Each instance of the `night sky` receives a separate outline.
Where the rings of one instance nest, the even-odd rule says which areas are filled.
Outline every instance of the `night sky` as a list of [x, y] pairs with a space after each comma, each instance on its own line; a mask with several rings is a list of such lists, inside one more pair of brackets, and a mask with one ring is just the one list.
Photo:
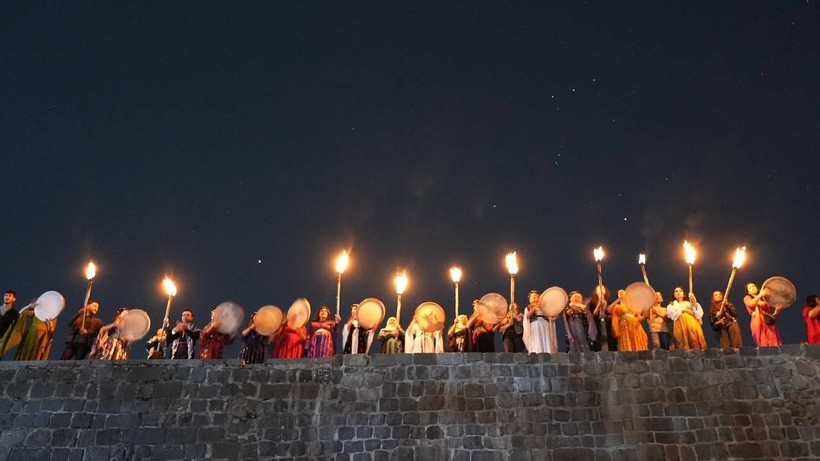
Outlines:
[[[201, 327], [218, 302], [235, 299], [250, 312], [267, 303], [288, 307], [296, 297], [335, 307], [334, 260], [343, 247], [351, 251], [351, 264], [342, 281], [342, 316], [363, 297], [379, 297], [394, 312], [393, 275], [406, 269], [411, 282], [403, 298], [403, 326], [421, 301], [436, 301], [446, 307], [452, 323], [453, 290], [447, 268], [462, 265], [461, 309], [470, 313], [469, 301], [489, 292], [509, 293], [504, 253], [518, 251], [517, 300], [553, 285], [590, 294], [596, 282], [592, 248], [605, 246], [604, 282], [615, 290], [641, 278], [636, 255], [646, 252], [651, 283], [670, 300], [674, 286], [688, 283], [681, 242], [696, 242], [695, 291], [707, 310], [711, 290], [725, 290], [735, 246], [748, 246], [748, 261], [739, 274], [730, 299], [742, 309], [743, 284], [782, 274], [798, 287], [798, 300], [777, 322], [785, 344], [805, 340], [801, 309], [806, 295], [820, 292], [818, 176], [820, 169], [820, 9], [814, 1], [728, 2], [428, 2], [90, 3], [4, 2], [0, 7], [0, 141], [4, 214], [0, 286], [17, 290], [21, 306], [48, 289], [60, 290], [67, 300], [50, 357], [61, 354], [68, 320], [81, 305], [85, 290], [84, 265], [91, 259], [99, 266], [93, 296], [101, 301], [101, 316], [107, 323], [119, 305], [146, 309], [157, 327], [166, 305], [160, 282], [167, 273], [179, 286], [171, 317], [191, 307]], [[748, 314], [740, 312], [745, 345], [752, 345]], [[703, 326], [711, 346], [718, 344], [709, 326]], [[132, 357], [144, 358], [141, 345]]]

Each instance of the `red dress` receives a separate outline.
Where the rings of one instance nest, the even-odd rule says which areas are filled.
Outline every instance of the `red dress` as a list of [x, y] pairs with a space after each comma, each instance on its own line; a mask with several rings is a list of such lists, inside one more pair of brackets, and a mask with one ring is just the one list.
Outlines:
[[802, 315], [803, 315], [806, 325], [806, 335], [808, 344], [820, 344], [820, 316], [813, 318], [813, 319], [809, 317], [809, 311], [813, 309], [813, 307], [808, 305], [804, 307]]
[[774, 310], [768, 304], [761, 300], [756, 304], [750, 304], [752, 297], [748, 295], [744, 297], [744, 303], [751, 317], [751, 324], [750, 322], [751, 331], [757, 347], [763, 347], [780, 346], [782, 343], [777, 329], [775, 324], [770, 325], [764, 321], [761, 311], [772, 314]]
[[272, 351], [272, 358], [302, 358], [304, 354], [304, 342], [302, 338], [307, 336], [305, 328], [293, 329], [285, 325], [277, 335], [274, 341], [274, 345]]
[[234, 339], [233, 337], [221, 333], [215, 330], [206, 333], [203, 331], [201, 334], [199, 343], [200, 347], [200, 359], [206, 360], [223, 359], [223, 353], [224, 345], [232, 343]]

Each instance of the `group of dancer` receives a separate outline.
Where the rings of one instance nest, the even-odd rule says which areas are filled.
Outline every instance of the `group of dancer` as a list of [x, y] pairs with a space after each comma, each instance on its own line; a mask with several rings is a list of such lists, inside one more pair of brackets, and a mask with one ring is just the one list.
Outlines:
[[[625, 291], [620, 289], [613, 302], [607, 287], [596, 288], [587, 299], [578, 290], [568, 293], [569, 302], [559, 315], [547, 316], [540, 310], [540, 292], [530, 291], [527, 305], [523, 310], [514, 302], [500, 320], [482, 312], [475, 300], [471, 316], [459, 315], [447, 330], [426, 331], [414, 320], [404, 330], [396, 317], [389, 317], [384, 328], [366, 328], [359, 322], [356, 305], [352, 305], [350, 318], [342, 325], [340, 352], [346, 354], [370, 354], [374, 338], [380, 341], [382, 353], [495, 352], [495, 335], [500, 334], [504, 352], [555, 353], [560, 351], [556, 326], [559, 321], [564, 325], [563, 351], [570, 352], [614, 351], [641, 351], [651, 349], [703, 350], [707, 347], [702, 323], [706, 320], [718, 339], [721, 348], [740, 348], [742, 344], [737, 308], [718, 291], [713, 291], [708, 317], [693, 293], [687, 293], [680, 287], [674, 288], [672, 301], [665, 305], [662, 293], [655, 291], [655, 304], [645, 312], [637, 313], [627, 305]], [[302, 326], [286, 321], [271, 335], [259, 334], [253, 315], [246, 327], [234, 333], [224, 333], [212, 311], [211, 321], [200, 329], [195, 326], [193, 312], [185, 309], [173, 326], [168, 318], [146, 345], [149, 359], [222, 359], [225, 346], [240, 338], [243, 342], [240, 357], [244, 363], [263, 363], [269, 346], [271, 359], [333, 357], [337, 352], [335, 339], [342, 319], [322, 305], [312, 319]], [[111, 322], [105, 325], [97, 315], [100, 303], [91, 299], [68, 323], [69, 332], [61, 359], [124, 360], [131, 357], [133, 341], [123, 334], [127, 308], [118, 308]], [[14, 306], [17, 296], [13, 290], [7, 290], [0, 308], [0, 356], [16, 348], [14, 360], [47, 360], [57, 325], [55, 319], [38, 320], [31, 309], [16, 310]], [[769, 305], [765, 299], [766, 292], [749, 282], [743, 302], [750, 319], [751, 333], [757, 347], [782, 345], [776, 322], [783, 306]], [[820, 345], [820, 296], [812, 295], [807, 298], [802, 314], [806, 325], [806, 343]]]

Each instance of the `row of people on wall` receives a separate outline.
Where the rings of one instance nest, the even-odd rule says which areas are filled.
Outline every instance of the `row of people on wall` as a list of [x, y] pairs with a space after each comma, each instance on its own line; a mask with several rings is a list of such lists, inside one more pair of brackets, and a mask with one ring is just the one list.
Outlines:
[[[602, 298], [597, 288], [587, 300], [577, 291], [570, 292], [568, 304], [559, 316], [547, 317], [539, 310], [539, 292], [529, 292], [527, 305], [522, 311], [514, 302], [502, 320], [483, 318], [476, 308], [471, 316], [459, 315], [450, 328], [431, 332], [424, 331], [413, 321], [405, 331], [395, 317], [388, 318], [383, 328], [364, 329], [358, 324], [355, 304], [348, 320], [342, 325], [340, 354], [370, 353], [375, 338], [380, 341], [382, 353], [495, 352], [495, 335], [500, 334], [504, 352], [541, 353], [605, 351], [640, 351], [652, 348], [686, 350], [707, 348], [703, 327], [705, 320], [717, 336], [721, 348], [740, 348], [742, 344], [737, 308], [718, 291], [713, 292], [708, 316], [692, 293], [686, 294], [681, 286], [674, 289], [672, 301], [664, 306], [662, 293], [656, 292], [655, 304], [644, 314], [635, 314], [624, 302], [624, 291], [620, 290], [615, 300], [611, 302], [609, 292], [604, 286]], [[244, 343], [239, 357], [246, 363], [264, 362], [268, 346], [271, 358], [331, 357], [337, 354], [335, 340], [341, 320], [338, 315], [333, 318], [329, 308], [323, 305], [304, 327], [292, 327], [285, 323], [270, 337], [256, 332], [253, 316], [246, 328], [233, 335], [221, 333], [218, 320], [213, 319], [202, 329], [195, 327], [192, 310], [185, 310], [173, 327], [168, 323], [146, 342], [148, 358], [194, 359], [222, 359], [225, 346], [239, 339]], [[98, 316], [99, 302], [92, 300], [68, 322], [69, 332], [61, 359], [123, 360], [131, 356], [132, 343], [120, 335], [127, 308], [118, 309], [111, 322], [105, 325]], [[56, 319], [39, 320], [30, 309], [19, 313], [14, 307], [16, 292], [7, 289], [0, 312], [0, 356], [17, 347], [14, 360], [46, 360], [51, 348], [56, 327]], [[777, 327], [778, 307], [768, 305], [755, 284], [746, 285], [744, 305], [749, 316], [752, 336], [757, 347], [782, 345]], [[803, 309], [807, 344], [820, 344], [820, 296], [812, 295], [807, 298]], [[556, 325], [563, 321], [565, 335], [560, 349]]]

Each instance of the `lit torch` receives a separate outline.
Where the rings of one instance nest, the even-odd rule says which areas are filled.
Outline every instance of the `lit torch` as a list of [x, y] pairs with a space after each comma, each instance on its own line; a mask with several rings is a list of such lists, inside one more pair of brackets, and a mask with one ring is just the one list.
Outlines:
[[517, 256], [516, 252], [511, 252], [506, 255], [506, 264], [508, 271], [510, 275], [510, 302], [511, 306], [514, 302], [515, 288], [515, 276], [518, 272], [519, 269], [517, 261]]
[[641, 270], [644, 280], [647, 285], [650, 285], [646, 269], [646, 255], [644, 254], [639, 254], [638, 262], [640, 266]]
[[459, 313], [459, 284], [462, 274], [461, 268], [455, 266], [450, 269], [451, 278], [454, 284], [455, 290], [455, 316], [457, 320]]
[[[604, 251], [602, 245], [593, 250], [593, 254], [597, 269], [598, 283], [598, 288], [599, 304], [604, 298], [605, 300], [604, 294], [602, 274], [602, 261], [604, 257]], [[598, 313], [600, 321], [599, 332], [599, 339], [601, 350], [605, 352], [609, 351], [605, 318], [606, 318], [606, 305], [604, 304], [601, 311]]]
[[685, 260], [688, 266], [689, 274], [689, 294], [693, 293], [693, 267], [696, 257], [696, 251], [693, 245], [688, 242], [689, 241], [684, 241]]
[[174, 283], [171, 279], [166, 276], [163, 282], [163, 287], [165, 292], [168, 297], [163, 325], [167, 327], [171, 321], [169, 319], [171, 306], [173, 297], [177, 295], [177, 289]]
[[401, 297], [405, 290], [408, 284], [408, 279], [405, 273], [400, 273], [402, 274], [397, 274], [394, 280], [396, 289], [397, 299], [397, 310], [396, 317], [401, 325], [400, 315], [401, 311]]
[[593, 252], [594, 259], [596, 263], [597, 269], [598, 281], [599, 289], [600, 293], [603, 293], [602, 272], [602, 261], [604, 257], [604, 251], [602, 246], [598, 246], [600, 247], [594, 249]]
[[[93, 262], [89, 262], [85, 269], [85, 273], [87, 280], [87, 290], [85, 295], [85, 299], [83, 305], [84, 309], [88, 304], [91, 294], [93, 282], [96, 275], [96, 267]], [[81, 326], [82, 329], [85, 329], [86, 312], [83, 311]]]
[[739, 247], [736, 250], [731, 272], [726, 290], [724, 294], [723, 300], [721, 304], [721, 311], [726, 302], [727, 302], [734, 278], [738, 269], [741, 267], [745, 260], [746, 247], [745, 246]]
[[346, 269], [349, 261], [349, 256], [346, 250], [343, 250], [343, 253], [337, 258], [336, 263], [336, 271], [338, 275], [337, 282], [336, 312], [336, 317], [340, 316], [340, 301], [341, 283], [342, 275]]

